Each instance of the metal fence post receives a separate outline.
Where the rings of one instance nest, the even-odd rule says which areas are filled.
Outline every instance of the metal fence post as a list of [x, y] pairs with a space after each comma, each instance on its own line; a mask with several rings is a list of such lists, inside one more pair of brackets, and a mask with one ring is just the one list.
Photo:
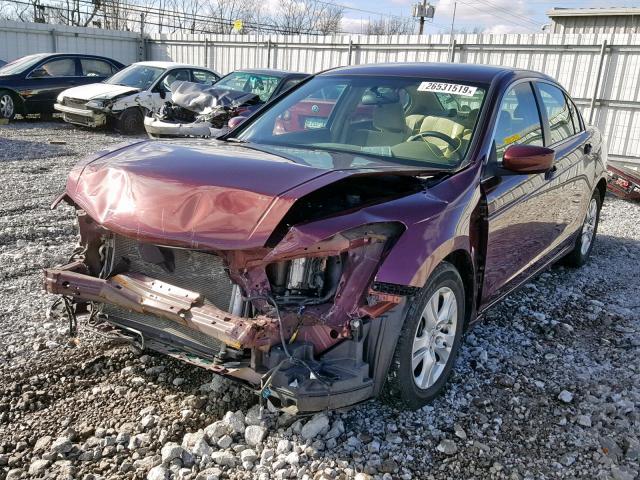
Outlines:
[[353, 45], [353, 43], [351, 39], [349, 39], [348, 56], [347, 61], [347, 65], [351, 65], [352, 61]]
[[595, 111], [595, 107], [600, 87], [602, 73], [607, 46], [607, 40], [605, 39], [602, 43], [600, 51], [599, 63], [596, 78], [596, 80], [593, 91], [590, 105], [589, 124], [592, 124], [594, 116]]
[[267, 41], [267, 63], [266, 68], [270, 68], [271, 62], [271, 41], [269, 38]]
[[55, 29], [51, 29], [50, 31], [52, 42], [52, 52], [55, 53], [57, 52], [57, 40], [56, 31]]
[[457, 43], [455, 39], [456, 38], [454, 38], [451, 43], [451, 48], [449, 60], [450, 63], [454, 63], [455, 59], [455, 51]]
[[205, 38], [204, 43], [205, 67], [210, 68], [209, 49], [209, 42], [208, 38]]

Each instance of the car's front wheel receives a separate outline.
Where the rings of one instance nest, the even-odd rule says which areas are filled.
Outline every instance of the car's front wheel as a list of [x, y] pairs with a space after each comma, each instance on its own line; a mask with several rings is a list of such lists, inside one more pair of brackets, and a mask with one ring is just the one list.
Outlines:
[[0, 118], [10, 119], [9, 120], [13, 119], [16, 113], [16, 104], [14, 99], [10, 92], [5, 90], [0, 90]]
[[597, 188], [591, 198], [584, 218], [582, 227], [577, 238], [573, 249], [564, 259], [564, 263], [570, 266], [579, 267], [583, 265], [587, 260], [593, 248], [595, 242], [601, 207], [601, 198], [599, 190]]
[[464, 285], [458, 272], [452, 264], [443, 261], [435, 270], [427, 283], [414, 300], [412, 307], [408, 310], [383, 391], [383, 398], [389, 402], [413, 409], [420, 408], [441, 393], [452, 370], [461, 342], [465, 316]]
[[116, 124], [116, 128], [120, 133], [128, 135], [137, 134], [144, 132], [144, 116], [140, 108], [136, 107], [131, 107], [122, 112], [119, 117]]

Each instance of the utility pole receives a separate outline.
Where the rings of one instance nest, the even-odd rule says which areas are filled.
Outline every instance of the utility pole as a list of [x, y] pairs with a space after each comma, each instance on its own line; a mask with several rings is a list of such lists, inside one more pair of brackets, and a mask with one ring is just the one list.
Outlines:
[[454, 56], [455, 41], [454, 38], [454, 28], [457, 5], [457, 2], [454, 2], [454, 7], [453, 11], [451, 27], [450, 34], [450, 45], [449, 50], [450, 48], [449, 56], [450, 62], [453, 62]]
[[457, 2], [454, 2], [454, 6], [452, 20], [450, 33], [452, 39], [453, 36], [455, 19], [456, 14]]
[[433, 19], [435, 11], [435, 7], [427, 3], [427, 0], [422, 0], [422, 3], [417, 3], [413, 5], [412, 10], [412, 16], [419, 19], [419, 35], [423, 35], [424, 31], [425, 18]]

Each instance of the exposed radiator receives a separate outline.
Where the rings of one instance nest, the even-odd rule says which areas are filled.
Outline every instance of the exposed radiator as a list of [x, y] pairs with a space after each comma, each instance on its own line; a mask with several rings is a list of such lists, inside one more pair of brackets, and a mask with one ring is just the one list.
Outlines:
[[[169, 249], [173, 255], [173, 271], [167, 271], [162, 266], [145, 261], [142, 257], [139, 242], [116, 234], [113, 246], [112, 266], [117, 269], [126, 265], [128, 271], [141, 273], [176, 286], [202, 294], [205, 303], [211, 303], [223, 310], [229, 311], [232, 301], [233, 285], [224, 269], [222, 259], [211, 254], [189, 250], [173, 248]], [[105, 305], [103, 311], [112, 323], [119, 324], [142, 331], [152, 337], [206, 355], [216, 355], [223, 343], [202, 333], [169, 320], [128, 311], [112, 305]]]

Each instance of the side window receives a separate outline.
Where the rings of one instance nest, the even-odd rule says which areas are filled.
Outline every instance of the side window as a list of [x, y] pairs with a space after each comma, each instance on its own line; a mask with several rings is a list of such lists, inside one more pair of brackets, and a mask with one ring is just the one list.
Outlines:
[[501, 161], [505, 150], [509, 145], [517, 143], [543, 146], [543, 132], [540, 117], [531, 84], [527, 81], [516, 85], [508, 90], [502, 101], [498, 114], [495, 136], [497, 159]]
[[82, 58], [80, 59], [82, 70], [82, 75], [88, 77], [107, 77], [111, 76], [114, 72], [114, 68], [108, 62], [96, 59], [86, 58]]
[[169, 92], [172, 84], [177, 81], [190, 81], [190, 77], [189, 70], [185, 69], [177, 69], [171, 71], [165, 75], [163, 79], [160, 83], [159, 88], [165, 92]]
[[571, 116], [573, 122], [574, 130], [577, 133], [581, 132], [583, 129], [579, 113], [575, 104], [569, 98], [567, 101], [569, 108]]
[[59, 77], [63, 77], [76, 76], [76, 66], [75, 59], [71, 58], [64, 59], [57, 59], [45, 63], [31, 72], [30, 76], [36, 78]]
[[550, 135], [550, 140], [547, 144], [554, 144], [562, 141], [570, 137], [575, 134], [574, 126], [564, 92], [560, 89], [550, 84], [539, 82], [538, 86], [543, 104], [546, 111], [549, 123]]
[[213, 73], [207, 71], [201, 70], [192, 70], [193, 77], [193, 81], [196, 83], [208, 85], [212, 85], [220, 79]]

